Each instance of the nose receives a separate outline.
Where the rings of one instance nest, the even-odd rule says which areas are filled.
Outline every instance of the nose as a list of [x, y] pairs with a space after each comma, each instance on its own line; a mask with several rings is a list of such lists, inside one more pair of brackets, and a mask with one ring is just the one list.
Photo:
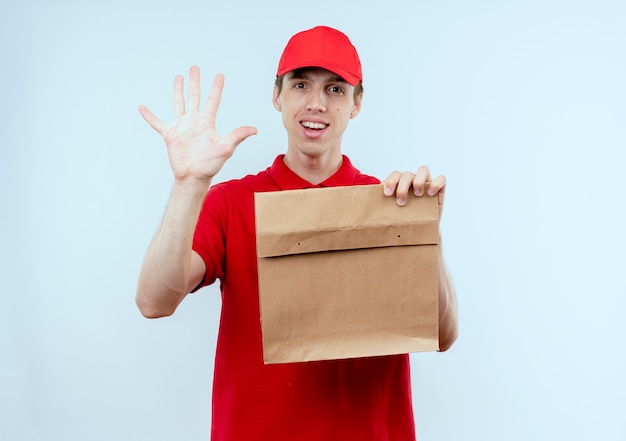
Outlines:
[[310, 98], [305, 108], [310, 111], [321, 112], [326, 112], [326, 101], [324, 91], [320, 90], [321, 91], [315, 91], [310, 94]]

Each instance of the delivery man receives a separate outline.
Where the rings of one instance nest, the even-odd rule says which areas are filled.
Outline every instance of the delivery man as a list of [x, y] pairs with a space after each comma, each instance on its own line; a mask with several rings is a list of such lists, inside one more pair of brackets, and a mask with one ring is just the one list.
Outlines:
[[[138, 282], [136, 301], [143, 316], [153, 318], [171, 315], [186, 295], [219, 279], [222, 293], [222, 307], [215, 362], [212, 409], [212, 439], [230, 441], [335, 440], [415, 440], [409, 358], [408, 354], [340, 360], [265, 365], [263, 361], [255, 243], [254, 192], [379, 183], [376, 178], [362, 174], [341, 151], [342, 137], [350, 120], [360, 113], [363, 93], [361, 64], [356, 50], [346, 35], [332, 28], [321, 26], [295, 34], [286, 46], [279, 62], [272, 104], [280, 112], [288, 137], [287, 149], [266, 169], [255, 175], [211, 186], [212, 181], [240, 143], [258, 132], [254, 127], [239, 127], [224, 137], [216, 132], [215, 123], [224, 82], [223, 75], [215, 76], [204, 110], [200, 108], [200, 71], [194, 66], [190, 68], [188, 103], [184, 100], [182, 76], [174, 79], [174, 123], [164, 123], [143, 106], [139, 108], [141, 115], [164, 139], [174, 179], [170, 200], [162, 221], [147, 251]], [[420, 167], [417, 172], [392, 172], [383, 183], [384, 193], [404, 206], [410, 190], [420, 197], [427, 181], [430, 196], [438, 194], [440, 212], [444, 205], [445, 176], [432, 178], [427, 167]], [[439, 284], [440, 350], [447, 350], [457, 337], [457, 313], [455, 293], [442, 258]]]

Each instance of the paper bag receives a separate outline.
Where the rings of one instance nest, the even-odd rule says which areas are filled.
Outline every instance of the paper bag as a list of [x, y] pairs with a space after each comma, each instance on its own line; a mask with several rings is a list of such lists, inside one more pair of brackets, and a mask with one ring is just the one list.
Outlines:
[[260, 303], [264, 358], [266, 364], [361, 357], [438, 350], [438, 263], [439, 225], [437, 197], [411, 196], [404, 207], [397, 206], [394, 197], [385, 197], [381, 185], [374, 185], [283, 191], [255, 194], [255, 206]]

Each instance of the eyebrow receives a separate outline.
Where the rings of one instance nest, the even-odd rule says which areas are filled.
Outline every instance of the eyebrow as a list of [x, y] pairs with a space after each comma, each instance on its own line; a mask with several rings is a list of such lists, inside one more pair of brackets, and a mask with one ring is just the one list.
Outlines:
[[[310, 76], [306, 73], [308, 73], [308, 69], [297, 69], [293, 71], [293, 76], [289, 79], [293, 79], [310, 80]], [[337, 82], [346, 83], [347, 85], [347, 81], [341, 77], [337, 75], [332, 75], [334, 76], [329, 77], [327, 82]]]

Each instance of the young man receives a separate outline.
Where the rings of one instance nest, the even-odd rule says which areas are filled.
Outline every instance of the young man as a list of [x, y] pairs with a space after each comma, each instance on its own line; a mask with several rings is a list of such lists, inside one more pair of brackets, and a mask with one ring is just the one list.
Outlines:
[[[277, 157], [270, 167], [256, 175], [211, 186], [212, 180], [242, 141], [257, 132], [254, 127], [241, 127], [222, 137], [214, 129], [224, 81], [221, 75], [216, 76], [204, 110], [200, 111], [200, 73], [197, 67], [191, 67], [188, 110], [183, 99], [183, 77], [177, 76], [174, 83], [174, 107], [176, 120], [169, 125], [156, 118], [144, 105], [139, 108], [141, 115], [164, 138], [175, 179], [170, 201], [161, 224], [147, 252], [139, 279], [136, 300], [142, 314], [151, 318], [171, 315], [188, 293], [220, 279], [222, 295], [222, 309], [216, 354], [213, 393], [212, 440], [253, 440], [415, 440], [411, 394], [409, 356], [405, 355], [274, 365], [263, 364], [258, 290], [253, 198], [255, 192], [378, 183], [377, 179], [360, 173], [341, 152], [342, 136], [350, 120], [358, 115], [362, 104], [361, 66], [356, 50], [344, 34], [329, 27], [317, 27], [294, 35], [287, 44], [279, 63], [272, 104], [280, 112], [289, 139], [286, 153]], [[431, 178], [428, 168], [422, 166], [416, 174], [392, 172], [383, 184], [384, 192], [403, 206], [410, 190], [421, 196], [426, 181], [430, 181], [429, 193], [439, 195], [439, 208], [443, 207], [445, 177]], [[446, 351], [457, 336], [456, 295], [441, 259], [440, 284], [440, 349]]]

